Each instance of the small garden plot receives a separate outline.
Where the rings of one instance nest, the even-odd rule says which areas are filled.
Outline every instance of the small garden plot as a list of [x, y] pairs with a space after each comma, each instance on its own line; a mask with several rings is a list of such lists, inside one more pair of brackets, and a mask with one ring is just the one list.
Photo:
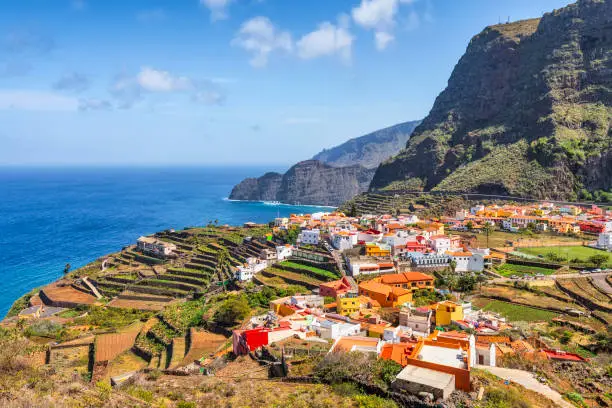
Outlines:
[[522, 265], [513, 264], [505, 263], [495, 268], [498, 273], [503, 276], [508, 277], [513, 275], [517, 275], [521, 276], [526, 275], [534, 275], [539, 274], [550, 275], [556, 272], [555, 269]]
[[288, 261], [284, 261], [280, 263], [280, 266], [284, 266], [296, 269], [301, 270], [307, 271], [319, 276], [324, 279], [334, 280], [340, 277], [335, 273], [327, 270], [314, 267], [307, 265], [302, 264]]
[[96, 326], [104, 328], [109, 328], [118, 329], [129, 325], [140, 320], [149, 319], [154, 314], [151, 312], [128, 309], [123, 309], [108, 307], [91, 307], [88, 311], [87, 315], [75, 319], [74, 324]]
[[490, 311], [501, 314], [503, 316], [509, 321], [524, 321], [528, 322], [539, 321], [550, 321], [558, 314], [549, 311], [518, 305], [496, 300], [492, 300], [483, 306], [482, 310], [486, 311]]
[[185, 334], [189, 327], [198, 326], [202, 324], [203, 306], [200, 301], [189, 301], [187, 302], [174, 304], [164, 309], [160, 316], [183, 334]]

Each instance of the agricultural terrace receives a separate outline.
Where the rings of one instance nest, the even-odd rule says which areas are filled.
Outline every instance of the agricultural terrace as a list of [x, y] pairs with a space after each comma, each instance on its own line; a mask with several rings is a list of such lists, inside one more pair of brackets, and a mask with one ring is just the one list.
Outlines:
[[575, 304], [575, 302], [561, 291], [554, 287], [548, 287], [543, 290], [537, 287], [532, 288], [529, 290], [508, 285], [498, 284], [499, 285], [482, 286], [480, 293], [476, 296], [496, 300], [500, 300], [528, 307], [532, 306], [545, 309], [549, 309], [552, 313], [562, 313], [568, 309], [572, 309], [585, 310], [579, 305]]
[[310, 272], [318, 277], [322, 278], [324, 280], [332, 280], [337, 279], [341, 276], [338, 273], [315, 267], [308, 265], [303, 264], [289, 261], [284, 261], [279, 264], [281, 268], [285, 267], [288, 269], [294, 269], [298, 271]]
[[468, 237], [472, 236], [476, 238], [479, 247], [501, 248], [507, 246], [509, 242], [517, 243], [517, 246], [524, 245], [536, 245], [540, 246], [549, 245], [553, 245], [558, 242], [569, 243], [579, 243], [574, 237], [555, 235], [545, 233], [528, 235], [521, 233], [515, 233], [497, 230], [495, 230], [489, 233], [488, 240], [485, 232], [479, 232], [481, 233], [466, 231], [452, 231], [453, 235], [467, 236]]
[[[582, 246], [549, 246], [547, 247], [526, 247], [516, 248], [519, 252], [545, 259], [569, 261], [570, 263], [583, 264], [591, 264], [589, 258], [595, 255], [610, 255], [604, 251], [588, 247]], [[608, 262], [603, 266], [612, 267], [612, 256], [608, 256]]]
[[555, 269], [540, 267], [513, 264], [505, 263], [495, 267], [495, 271], [501, 275], [505, 277], [509, 277], [513, 275], [523, 276], [524, 275], [534, 275], [539, 274], [550, 275], [558, 271]]
[[558, 314], [548, 311], [497, 300], [489, 300], [481, 298], [473, 302], [475, 306], [479, 307], [483, 310], [498, 313], [506, 318], [510, 322], [524, 321], [526, 322], [545, 321], [549, 322]]

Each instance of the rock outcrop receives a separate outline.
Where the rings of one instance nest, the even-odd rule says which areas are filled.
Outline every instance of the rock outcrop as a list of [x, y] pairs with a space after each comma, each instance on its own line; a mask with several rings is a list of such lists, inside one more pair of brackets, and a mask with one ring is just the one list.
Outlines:
[[419, 121], [411, 121], [392, 126], [348, 141], [341, 145], [320, 152], [311, 160], [306, 160], [295, 165], [284, 174], [270, 172], [258, 178], [247, 178], [234, 187], [229, 197], [230, 199], [256, 201], [277, 201], [290, 204], [329, 205], [336, 206], [358, 194], [367, 191], [377, 166], [384, 160], [396, 153], [404, 146]]
[[362, 166], [354, 166], [334, 167], [316, 160], [307, 160], [294, 165], [283, 175], [276, 173], [269, 173], [259, 178], [248, 178], [239, 183], [231, 192], [230, 199], [262, 201], [277, 201], [289, 204], [316, 205], [322, 205], [337, 206], [356, 195], [367, 190], [375, 169], [368, 169]]
[[546, 14], [541, 18], [491, 26], [473, 38], [449, 79], [447, 88], [438, 96], [430, 113], [416, 129], [404, 149], [395, 157], [381, 164], [377, 170], [370, 189], [466, 191], [554, 199], [588, 198], [612, 190], [612, 163], [610, 121], [612, 114], [612, 0], [581, 0], [576, 3]]

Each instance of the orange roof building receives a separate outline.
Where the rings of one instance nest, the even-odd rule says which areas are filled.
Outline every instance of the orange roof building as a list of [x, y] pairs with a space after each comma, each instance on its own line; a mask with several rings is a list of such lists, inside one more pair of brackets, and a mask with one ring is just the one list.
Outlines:
[[405, 273], [391, 274], [384, 275], [376, 279], [376, 281], [382, 284], [398, 288], [408, 289], [412, 292], [422, 289], [427, 289], [434, 290], [434, 283], [435, 279], [431, 276], [420, 272], [403, 272]]
[[412, 291], [397, 287], [387, 285], [371, 280], [359, 284], [359, 293], [360, 295], [369, 297], [375, 300], [383, 307], [395, 307], [408, 302], [412, 302]]

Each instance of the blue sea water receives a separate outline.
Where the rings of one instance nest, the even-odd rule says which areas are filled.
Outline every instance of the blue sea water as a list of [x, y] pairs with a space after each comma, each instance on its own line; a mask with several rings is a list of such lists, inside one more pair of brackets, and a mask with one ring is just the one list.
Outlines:
[[267, 222], [280, 215], [321, 211], [320, 207], [280, 205], [257, 202], [239, 202], [227, 200], [232, 187], [245, 177], [262, 174], [267, 169], [251, 167], [134, 168], [0, 168], [0, 317], [4, 315], [16, 298], [36, 287], [49, 283], [61, 276], [66, 262], [76, 268], [134, 242], [139, 236], [170, 228], [180, 229], [186, 226], [203, 225], [212, 220], [217, 220], [222, 224], [241, 224], [248, 221]]

